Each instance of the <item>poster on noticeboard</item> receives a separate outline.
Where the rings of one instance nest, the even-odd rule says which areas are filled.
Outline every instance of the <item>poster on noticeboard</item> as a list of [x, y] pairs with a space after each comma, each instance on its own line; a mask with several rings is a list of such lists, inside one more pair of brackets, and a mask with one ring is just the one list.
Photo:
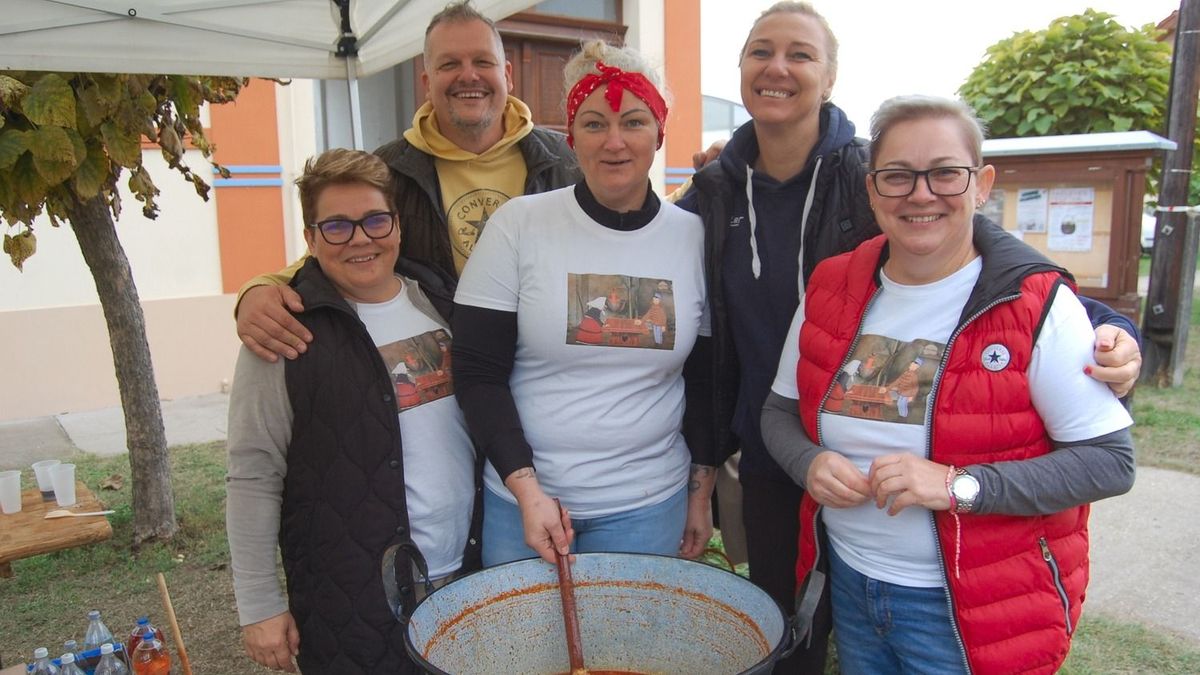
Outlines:
[[1048, 201], [1048, 212], [1047, 249], [1051, 251], [1078, 252], [1092, 251], [1095, 201], [1095, 189], [1090, 187], [1073, 187], [1050, 189]]

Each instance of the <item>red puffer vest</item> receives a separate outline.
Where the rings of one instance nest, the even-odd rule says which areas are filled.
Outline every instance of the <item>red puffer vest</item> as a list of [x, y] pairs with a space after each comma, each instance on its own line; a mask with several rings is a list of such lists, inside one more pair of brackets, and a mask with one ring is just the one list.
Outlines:
[[[1045, 516], [961, 515], [961, 538], [957, 543], [954, 518], [948, 511], [933, 513], [947, 587], [965, 660], [973, 673], [1053, 673], [1067, 656], [1071, 634], [1078, 620], [1088, 578], [1088, 505]], [[983, 252], [984, 268], [952, 338], [930, 393], [931, 416], [927, 456], [937, 463], [961, 465], [1034, 458], [1052, 451], [1052, 445], [1031, 401], [1026, 374], [1038, 330], [1062, 275], [1051, 266], [1031, 256], [1006, 233], [976, 228], [975, 245]], [[881, 235], [850, 253], [827, 260], [816, 269], [807, 288], [806, 321], [801, 329], [798, 374], [801, 418], [809, 435], [820, 443], [818, 412], [851, 348], [869, 301], [875, 294], [885, 239]], [[801, 589], [822, 552], [818, 546], [819, 506], [806, 493], [801, 508], [801, 539], [797, 574]], [[1008, 366], [992, 371], [983, 365], [1001, 344], [1010, 356]]]

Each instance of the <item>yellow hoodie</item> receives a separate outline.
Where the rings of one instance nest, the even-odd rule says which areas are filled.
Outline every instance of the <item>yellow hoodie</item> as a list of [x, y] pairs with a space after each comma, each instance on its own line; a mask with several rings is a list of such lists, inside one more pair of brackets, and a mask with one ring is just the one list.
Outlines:
[[533, 129], [531, 112], [523, 102], [509, 95], [502, 117], [505, 132], [501, 140], [481, 154], [470, 152], [454, 144], [440, 132], [432, 106], [427, 102], [415, 113], [412, 125], [404, 134], [404, 138], [415, 148], [433, 156], [441, 192], [456, 269], [460, 275], [479, 235], [491, 214], [512, 197], [522, 195], [527, 177], [527, 168], [517, 143]]

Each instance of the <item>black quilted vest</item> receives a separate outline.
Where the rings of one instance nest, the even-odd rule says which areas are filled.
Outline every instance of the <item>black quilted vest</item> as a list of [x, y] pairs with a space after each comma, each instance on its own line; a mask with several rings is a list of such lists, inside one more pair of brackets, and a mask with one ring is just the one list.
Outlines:
[[[312, 257], [292, 280], [307, 309], [297, 317], [315, 336], [304, 357], [285, 363], [286, 385], [294, 416], [283, 495], [280, 541], [290, 608], [301, 635], [298, 663], [305, 675], [388, 674], [418, 672], [405, 653], [403, 641], [404, 626], [393, 616], [386, 598], [381, 573], [382, 555], [391, 545], [411, 543], [406, 504], [402, 447], [393, 384], [366, 327], [328, 281]], [[396, 576], [405, 614], [415, 606], [411, 560], [402, 554], [396, 561]], [[477, 567], [479, 499], [464, 568]], [[448, 311], [453, 285], [427, 294], [444, 316]]]

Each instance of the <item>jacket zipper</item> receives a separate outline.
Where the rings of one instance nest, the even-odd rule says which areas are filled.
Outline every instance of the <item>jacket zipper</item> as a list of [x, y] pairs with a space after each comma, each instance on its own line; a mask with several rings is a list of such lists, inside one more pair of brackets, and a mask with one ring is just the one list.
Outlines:
[[1056, 591], [1063, 606], [1066, 629], [1068, 635], [1073, 634], [1073, 628], [1070, 616], [1070, 603], [1061, 579], [1060, 568], [1049, 547], [1046, 537], [1040, 537], [1038, 541], [1042, 557], [1049, 568]]
[[[1021, 294], [1015, 293], [994, 300], [969, 317], [958, 326], [949, 338], [941, 361], [932, 381], [925, 413], [925, 424], [927, 431], [925, 458], [932, 461], [933, 413], [935, 407], [936, 397], [949, 355], [955, 342], [959, 336], [973, 321], [1000, 304], [1018, 299]], [[940, 569], [945, 580], [944, 590], [952, 629], [959, 647], [965, 672], [972, 673], [955, 608], [955, 604], [950, 588], [950, 581], [946, 566], [945, 557], [939, 543], [935, 548]], [[935, 538], [935, 543], [940, 541], [934, 512], [930, 510], [930, 522]]]

